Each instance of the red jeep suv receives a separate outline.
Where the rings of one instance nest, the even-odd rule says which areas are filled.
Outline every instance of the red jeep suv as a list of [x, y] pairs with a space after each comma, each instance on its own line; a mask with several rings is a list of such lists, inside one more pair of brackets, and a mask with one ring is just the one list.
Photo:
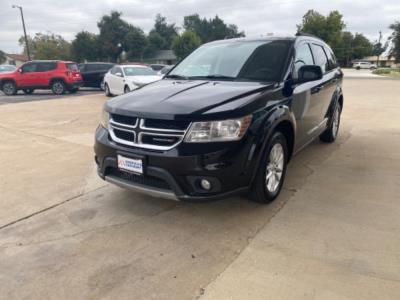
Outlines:
[[26, 63], [12, 73], [6, 73], [0, 74], [0, 89], [7, 95], [15, 95], [18, 90], [22, 90], [26, 94], [31, 94], [36, 89], [51, 89], [54, 94], [60, 95], [67, 91], [72, 93], [76, 92], [83, 83], [82, 77], [79, 71], [76, 63], [67, 61], [31, 61]]

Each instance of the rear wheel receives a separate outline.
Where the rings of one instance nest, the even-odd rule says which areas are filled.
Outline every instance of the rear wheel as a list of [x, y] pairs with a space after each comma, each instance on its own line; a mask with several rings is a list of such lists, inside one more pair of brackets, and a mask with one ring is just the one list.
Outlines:
[[17, 89], [15, 83], [11, 81], [7, 81], [3, 83], [2, 89], [4, 93], [8, 96], [15, 95], [17, 93]]
[[285, 136], [280, 132], [275, 132], [272, 137], [258, 168], [250, 193], [252, 200], [262, 203], [268, 203], [273, 201], [280, 193], [284, 180], [286, 172], [288, 153], [287, 142]]
[[23, 89], [23, 92], [26, 94], [32, 94], [34, 91], [34, 89]]
[[338, 103], [336, 106], [331, 118], [330, 123], [326, 130], [319, 137], [321, 141], [327, 143], [331, 143], [335, 141], [337, 137], [339, 130], [340, 121], [341, 115], [341, 105]]
[[65, 86], [64, 82], [60, 80], [56, 80], [58, 81], [54, 81], [51, 86], [52, 92], [57, 95], [61, 95], [64, 94], [66, 89]]
[[107, 83], [105, 83], [104, 86], [105, 94], [107, 97], [111, 97], [113, 96], [110, 91], [109, 87]]
[[72, 88], [74, 89], [70, 89], [69, 92], [72, 94], [76, 93], [79, 89], [77, 88]]

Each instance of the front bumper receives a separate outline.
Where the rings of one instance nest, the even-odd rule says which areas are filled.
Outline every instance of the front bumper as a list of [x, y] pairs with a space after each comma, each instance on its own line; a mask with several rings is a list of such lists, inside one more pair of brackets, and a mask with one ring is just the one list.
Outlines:
[[[100, 126], [96, 129], [95, 158], [98, 168], [98, 173], [101, 178], [109, 182], [124, 188], [135, 190], [153, 196], [177, 200], [198, 201], [216, 200], [247, 191], [252, 175], [252, 167], [248, 159], [249, 149], [252, 143], [244, 142], [234, 147], [228, 147], [211, 153], [195, 154], [184, 154], [179, 151], [180, 145], [168, 151], [158, 152], [120, 145], [110, 140], [108, 131]], [[137, 175], [119, 170], [117, 162], [117, 154], [126, 157], [142, 159], [144, 166], [144, 175]], [[198, 182], [202, 179], [207, 179], [211, 184], [212, 188], [208, 191], [201, 188]]]

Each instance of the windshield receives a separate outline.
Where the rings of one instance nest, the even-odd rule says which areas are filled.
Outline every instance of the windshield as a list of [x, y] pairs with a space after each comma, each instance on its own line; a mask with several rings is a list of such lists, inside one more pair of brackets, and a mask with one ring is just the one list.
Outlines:
[[205, 45], [199, 48], [182, 61], [174, 70], [169, 73], [167, 77], [176, 77], [181, 76], [189, 78], [194, 77], [202, 77], [227, 79], [236, 80], [234, 79], [256, 81], [279, 81], [282, 73], [290, 45], [290, 41], [278, 40], [276, 41], [241, 41], [235, 42], [217, 43]]
[[15, 70], [16, 68], [17, 67], [11, 66], [1, 66], [0, 64], [0, 72], [11, 72]]
[[157, 74], [153, 69], [146, 67], [124, 67], [123, 69], [126, 77], [127, 76], [146, 76], [157, 75]]

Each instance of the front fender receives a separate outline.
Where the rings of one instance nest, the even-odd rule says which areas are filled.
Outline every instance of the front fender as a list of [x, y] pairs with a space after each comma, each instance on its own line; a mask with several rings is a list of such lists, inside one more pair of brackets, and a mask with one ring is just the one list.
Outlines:
[[266, 148], [270, 140], [272, 135], [279, 126], [283, 124], [290, 124], [293, 132], [293, 139], [292, 144], [293, 146], [295, 141], [296, 135], [296, 124], [295, 117], [293, 113], [287, 105], [279, 105], [270, 110], [261, 118], [257, 118], [254, 122], [260, 124], [252, 130], [256, 131], [252, 152], [250, 150], [249, 161], [254, 161], [252, 179], [253, 180], [256, 174], [256, 170], [259, 165]]

